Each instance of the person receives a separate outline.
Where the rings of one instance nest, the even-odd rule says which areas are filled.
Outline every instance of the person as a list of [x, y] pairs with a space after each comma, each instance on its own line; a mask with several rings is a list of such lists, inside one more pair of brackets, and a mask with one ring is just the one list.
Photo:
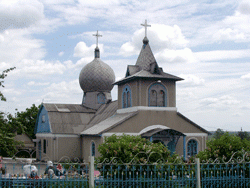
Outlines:
[[49, 174], [47, 175], [52, 176], [54, 174], [54, 170], [53, 163], [52, 161], [47, 161], [47, 166], [45, 170], [45, 174]]
[[58, 164], [56, 168], [55, 166], [54, 168], [53, 163], [52, 161], [48, 161], [47, 164], [47, 166], [45, 170], [45, 174], [48, 174], [50, 176], [54, 174], [57, 176], [60, 176], [65, 175], [66, 171], [65, 170], [62, 166], [61, 164]]
[[55, 169], [55, 174], [56, 176], [60, 176], [65, 175], [66, 171], [65, 170], [61, 164], [58, 164], [56, 168]]
[[27, 165], [26, 165], [23, 167], [24, 173], [26, 177], [29, 176], [32, 178], [35, 178], [37, 175], [38, 170], [37, 169], [35, 165], [32, 165], [32, 159], [27, 159]]

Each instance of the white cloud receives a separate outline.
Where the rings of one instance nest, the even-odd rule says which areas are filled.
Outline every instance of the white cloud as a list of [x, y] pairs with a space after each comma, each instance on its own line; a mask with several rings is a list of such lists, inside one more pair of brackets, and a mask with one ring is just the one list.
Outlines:
[[21, 61], [19, 65], [14, 71], [10, 72], [10, 74], [11, 74], [16, 77], [16, 76], [23, 77], [34, 77], [32, 76], [40, 77], [45, 75], [62, 74], [63, 74], [66, 69], [66, 66], [62, 64], [62, 63], [58, 61], [54, 62], [50, 62], [43, 60], [31, 60], [23, 59], [25, 60]]
[[[88, 57], [92, 57], [93, 59], [94, 55], [94, 51], [96, 47], [96, 44], [94, 44], [89, 47], [85, 44], [87, 43], [80, 41], [82, 42], [77, 43], [76, 47], [74, 49], [74, 57], [83, 57], [87, 58]], [[104, 52], [103, 45], [104, 44], [98, 44], [98, 46], [101, 54], [102, 53]]]
[[63, 51], [62, 51], [58, 53], [58, 56], [63, 56], [65, 52]]
[[0, 5], [0, 31], [3, 30], [11, 28], [21, 28], [28, 27], [33, 24], [42, 19], [43, 17], [43, 8], [44, 10], [43, 4], [36, 0], [11, 0], [13, 1], [5, 0], [1, 0]]
[[74, 0], [42, 0], [40, 1], [47, 5], [51, 5], [55, 4], [59, 5], [57, 4], [73, 4], [74, 2]]
[[45, 44], [43, 40], [33, 38], [28, 31], [20, 29], [15, 29], [17, 30], [10, 30], [6, 31], [1, 34], [4, 39], [0, 44], [0, 51], [1, 53], [0, 58], [0, 62], [6, 62], [10, 64], [10, 66], [16, 66], [18, 67], [17, 63], [24, 59], [30, 59], [35, 60], [40, 59], [44, 57], [46, 53], [45, 49], [43, 48]]
[[245, 0], [241, 2], [238, 8], [239, 12], [242, 14], [250, 14], [250, 4], [249, 0]]
[[218, 109], [227, 109], [232, 108], [236, 105], [237, 105], [242, 101], [240, 101], [229, 95], [224, 95], [224, 96], [217, 98], [206, 98], [202, 100], [201, 101], [202, 106], [204, 107], [208, 107]]
[[198, 76], [190, 74], [180, 74], [182, 75], [177, 75], [180, 77], [184, 79], [184, 80], [179, 83], [181, 87], [182, 86], [186, 86], [188, 87], [195, 86], [199, 86], [204, 85], [205, 81], [204, 79], [198, 77]]
[[29, 81], [27, 85], [30, 86], [45, 86], [51, 84], [48, 82], [40, 82], [30, 81], [30, 83]]
[[241, 75], [241, 79], [248, 80], [250, 80], [250, 73], [247, 74], [242, 76]]
[[221, 29], [214, 34], [213, 37], [216, 41], [231, 40], [244, 40], [246, 38], [245, 34], [237, 29], [226, 28], [222, 28], [224, 29]]
[[194, 54], [195, 58], [196, 58], [201, 61], [215, 61], [229, 59], [234, 59], [250, 57], [250, 50], [248, 49], [244, 50], [217, 50], [211, 51], [195, 52]]
[[[149, 43], [157, 59], [161, 61], [174, 62], [182, 62], [193, 61], [192, 52], [189, 48], [185, 48], [188, 42], [183, 35], [180, 28], [176, 25], [172, 27], [167, 25], [159, 24], [152, 24], [152, 27], [148, 28], [148, 38], [150, 42]], [[127, 42], [123, 44], [120, 50], [120, 54], [124, 56], [129, 56], [138, 54], [142, 45], [142, 40], [144, 36], [145, 29], [141, 27], [141, 29], [136, 31], [133, 36], [131, 41]]]
[[[80, 87], [79, 85], [79, 81], [80, 80], [76, 79], [75, 80], [67, 82], [65, 81], [58, 83], [52, 83], [49, 87], [45, 88], [45, 92], [46, 94], [41, 97], [44, 99], [44, 102], [65, 103], [73, 102], [74, 103], [81, 103], [81, 99], [83, 92]], [[71, 97], [75, 96], [74, 97], [74, 98]]]
[[165, 62], [176, 63], [186, 63], [186, 62], [190, 63], [195, 61], [193, 56], [193, 52], [188, 48], [183, 48], [185, 49], [177, 50], [171, 50], [167, 49], [163, 50], [158, 53], [155, 54], [157, 61]]
[[8, 94], [15, 95], [21, 95], [22, 93], [22, 92], [17, 90], [13, 88], [7, 88], [9, 89], [5, 88], [3, 90], [4, 95], [10, 95]]

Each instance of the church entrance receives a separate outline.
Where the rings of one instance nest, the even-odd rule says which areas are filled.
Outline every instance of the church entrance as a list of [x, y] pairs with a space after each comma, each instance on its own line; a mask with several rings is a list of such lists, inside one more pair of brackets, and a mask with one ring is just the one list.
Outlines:
[[[185, 141], [185, 135], [182, 133], [173, 129], [171, 129], [165, 126], [159, 125], [152, 125], [154, 126], [150, 126], [144, 129], [140, 132], [141, 137], [146, 138], [155, 143], [160, 142], [164, 144], [170, 151], [172, 155], [176, 150], [176, 146], [178, 142], [180, 137], [182, 136], [184, 141]], [[183, 146], [183, 153], [184, 153], [183, 157], [185, 158], [185, 143]]]

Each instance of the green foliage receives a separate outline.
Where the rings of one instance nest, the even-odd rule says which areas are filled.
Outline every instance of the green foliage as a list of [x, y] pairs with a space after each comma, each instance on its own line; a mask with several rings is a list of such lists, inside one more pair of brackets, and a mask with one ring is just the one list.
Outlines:
[[248, 132], [244, 131], [244, 133], [242, 130], [238, 132], [237, 135], [237, 136], [241, 138], [241, 140], [248, 139], [246, 140], [250, 140], [250, 136]]
[[[0, 87], [6, 87], [2, 84], [4, 83], [4, 78], [7, 77], [7, 73], [10, 72], [10, 71], [15, 69], [15, 67], [12, 68], [8, 69], [7, 69], [3, 71], [0, 75]], [[0, 92], [0, 97], [1, 101], [6, 101], [6, 99], [1, 91]]]
[[[15, 135], [15, 131], [18, 130], [22, 132], [24, 130], [23, 129], [22, 125], [18, 123], [14, 124], [13, 123], [9, 121], [12, 117], [9, 113], [9, 115], [6, 115], [2, 112], [0, 112], [0, 156], [13, 156], [17, 151], [17, 146], [22, 146], [23, 144], [23, 142], [19, 142], [14, 140]], [[0, 75], [0, 87], [4, 87], [4, 79], [7, 75], [8, 72], [15, 69], [15, 67], [12, 68], [8, 69], [7, 69], [3, 71]], [[0, 90], [0, 101], [6, 101], [6, 99], [2, 92]]]
[[18, 127], [14, 126], [14, 125], [9, 123], [8, 121], [9, 120], [4, 117], [3, 113], [0, 113], [0, 150], [0, 156], [10, 156], [12, 157], [17, 151], [17, 146], [23, 146], [23, 142], [15, 141], [14, 139], [15, 135], [15, 131], [17, 128], [22, 130], [23, 128], [23, 127], [19, 125]]
[[124, 163], [129, 163], [132, 159], [135, 161], [142, 163], [147, 161], [148, 159], [148, 162], [155, 162], [160, 159], [168, 160], [169, 162], [174, 161], [177, 157], [176, 153], [171, 156], [169, 149], [161, 143], [153, 143], [146, 139], [139, 136], [133, 136], [127, 135], [119, 136], [113, 135], [109, 137], [106, 137], [104, 143], [100, 145], [99, 145], [98, 149], [99, 153], [100, 151], [101, 157], [98, 158], [100, 162], [105, 161], [103, 160], [108, 159], [110, 160], [115, 157]]
[[213, 138], [218, 139], [224, 134], [226, 133], [221, 129], [219, 127], [214, 134], [213, 137]]
[[[16, 125], [18, 127], [20, 125], [24, 127], [24, 132], [26, 133], [33, 138], [35, 138], [34, 130], [35, 128], [36, 120], [38, 113], [39, 109], [41, 105], [38, 106], [38, 108], [35, 104], [31, 104], [33, 105], [29, 108], [25, 108], [27, 109], [24, 111], [18, 112], [14, 115], [16, 116], [11, 116], [9, 119], [9, 123], [13, 124], [14, 126]], [[19, 130], [18, 130], [19, 132], [21, 131]]]
[[250, 141], [249, 141], [245, 139], [242, 140], [241, 138], [237, 136], [226, 132], [220, 138], [216, 139], [212, 139], [207, 142], [207, 149], [198, 153], [197, 157], [201, 159], [202, 160], [214, 159], [219, 158], [223, 158], [224, 156], [225, 161], [229, 160], [235, 152], [237, 152], [234, 156], [234, 158], [241, 157], [243, 156], [243, 152], [242, 150], [246, 151], [250, 151]]

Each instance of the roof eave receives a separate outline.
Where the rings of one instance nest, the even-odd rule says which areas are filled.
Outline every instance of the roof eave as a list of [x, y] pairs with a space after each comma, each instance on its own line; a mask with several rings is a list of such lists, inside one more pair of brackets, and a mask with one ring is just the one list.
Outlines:
[[141, 79], [139, 78], [146, 79], [156, 79], [160, 80], [159, 79], [163, 80], [167, 80], [180, 81], [185, 80], [181, 78], [174, 78], [158, 77], [149, 77], [135, 76], [131, 76], [133, 77], [123, 79], [115, 82], [111, 85], [117, 85], [128, 82], [129, 81], [136, 79]]

